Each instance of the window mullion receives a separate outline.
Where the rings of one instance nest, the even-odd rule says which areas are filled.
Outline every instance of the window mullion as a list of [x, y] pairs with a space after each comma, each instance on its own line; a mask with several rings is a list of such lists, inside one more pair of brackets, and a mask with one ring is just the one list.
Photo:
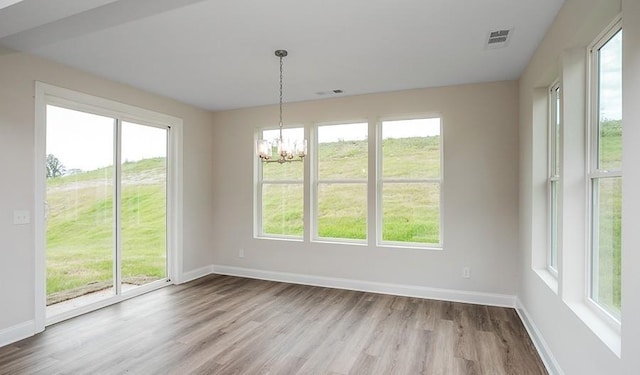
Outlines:
[[406, 178], [408, 179], [396, 178], [384, 178], [383, 177], [382, 182], [387, 183], [437, 183], [441, 183], [441, 179], [439, 178], [418, 178], [412, 179]]

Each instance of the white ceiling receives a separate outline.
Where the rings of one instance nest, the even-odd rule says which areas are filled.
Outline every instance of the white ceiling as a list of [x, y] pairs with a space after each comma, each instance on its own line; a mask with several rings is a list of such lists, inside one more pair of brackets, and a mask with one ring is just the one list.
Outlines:
[[[290, 55], [284, 59], [284, 102], [324, 98], [335, 95], [330, 90], [341, 89], [348, 95], [479, 82], [518, 79], [562, 4], [564, 0], [55, 0], [25, 0], [0, 10], [0, 45], [40, 56], [206, 109], [219, 110], [273, 104], [278, 102], [278, 58], [273, 55], [275, 49], [287, 49]], [[488, 31], [513, 27], [513, 34], [508, 47], [500, 49], [484, 49]]]

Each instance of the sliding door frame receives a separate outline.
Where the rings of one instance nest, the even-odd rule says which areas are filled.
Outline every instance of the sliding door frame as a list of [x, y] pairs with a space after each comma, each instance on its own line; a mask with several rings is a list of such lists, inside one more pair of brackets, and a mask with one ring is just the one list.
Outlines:
[[[183, 152], [182, 142], [183, 132], [183, 121], [178, 118], [133, 106], [36, 81], [35, 86], [35, 129], [34, 133], [35, 157], [34, 225], [35, 233], [35, 276], [34, 329], [35, 333], [43, 331], [47, 325], [95, 310], [111, 304], [119, 302], [167, 285], [180, 283], [182, 278], [183, 248], [182, 208], [183, 204], [182, 168]], [[167, 129], [167, 227], [167, 272], [166, 279], [139, 287], [123, 296], [120, 292], [120, 285], [115, 284], [118, 292], [114, 297], [78, 308], [67, 314], [62, 314], [51, 319], [46, 318], [46, 231], [45, 210], [46, 188], [46, 105], [53, 105], [114, 118], [119, 128], [122, 121], [128, 121], [139, 124], [159, 127]]]

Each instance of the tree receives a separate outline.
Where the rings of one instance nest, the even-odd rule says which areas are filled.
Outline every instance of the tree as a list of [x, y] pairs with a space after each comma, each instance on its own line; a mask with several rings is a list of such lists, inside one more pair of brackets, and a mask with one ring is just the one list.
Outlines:
[[52, 154], [48, 154], [46, 158], [46, 178], [53, 178], [61, 176], [65, 173], [66, 170], [64, 165], [60, 161], [57, 157]]

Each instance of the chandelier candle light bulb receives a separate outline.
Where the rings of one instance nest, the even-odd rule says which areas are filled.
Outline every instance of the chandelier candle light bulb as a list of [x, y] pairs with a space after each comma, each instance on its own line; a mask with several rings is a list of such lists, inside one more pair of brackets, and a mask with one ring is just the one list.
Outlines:
[[[289, 54], [286, 50], [276, 50], [275, 54], [280, 60], [280, 83], [279, 112], [280, 116], [279, 127], [279, 137], [275, 145], [268, 140], [260, 139], [256, 141], [256, 153], [263, 163], [276, 162], [281, 164], [295, 161], [303, 161], [307, 153], [307, 139], [295, 140], [285, 139], [283, 136], [282, 106], [283, 108], [283, 58]], [[272, 159], [274, 145], [277, 150], [277, 159]]]

